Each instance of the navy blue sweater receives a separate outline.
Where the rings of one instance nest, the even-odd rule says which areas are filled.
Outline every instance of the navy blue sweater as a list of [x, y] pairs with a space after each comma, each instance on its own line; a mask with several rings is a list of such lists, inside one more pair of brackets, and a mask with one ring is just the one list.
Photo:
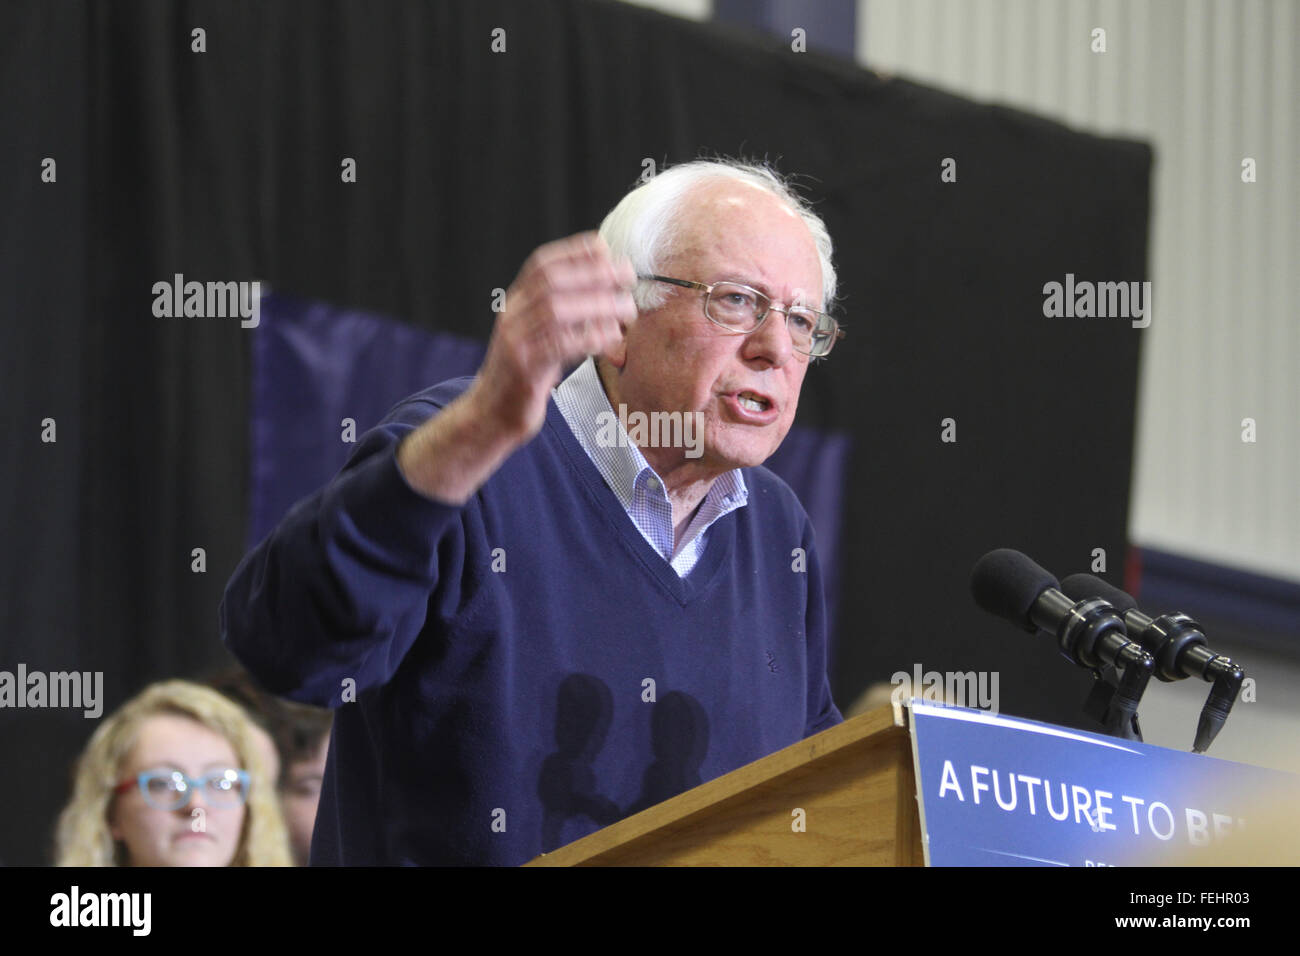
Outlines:
[[829, 692], [821, 577], [809, 518], [787, 485], [764, 467], [744, 470], [750, 502], [713, 525], [705, 553], [684, 579], [642, 538], [552, 402], [542, 432], [511, 456], [463, 508], [432, 502], [410, 488], [395, 463], [399, 439], [462, 393], [471, 380], [464, 377], [426, 390], [404, 401], [362, 439], [345, 469], [326, 487], [295, 505], [272, 534], [243, 559], [229, 583], [220, 608], [223, 641], [271, 692], [336, 710], [311, 854], [313, 864], [518, 864], [842, 721]]

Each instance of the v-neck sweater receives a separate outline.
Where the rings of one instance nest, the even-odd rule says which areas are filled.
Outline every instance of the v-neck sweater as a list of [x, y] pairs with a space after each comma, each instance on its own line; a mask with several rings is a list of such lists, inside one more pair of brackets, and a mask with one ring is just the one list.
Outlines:
[[425, 390], [398, 404], [380, 425], [365, 434], [344, 469], [325, 487], [297, 504], [235, 570], [219, 608], [224, 642], [268, 690], [336, 712], [311, 850], [313, 865], [519, 864], [842, 721], [826, 676], [826, 629], [821, 574], [810, 520], [788, 485], [764, 467], [743, 469], [750, 503], [716, 521], [694, 570], [682, 578], [641, 535], [551, 400], [541, 432], [513, 454], [463, 507], [432, 501], [410, 488], [396, 463], [400, 439], [459, 396], [473, 379], [462, 377]]

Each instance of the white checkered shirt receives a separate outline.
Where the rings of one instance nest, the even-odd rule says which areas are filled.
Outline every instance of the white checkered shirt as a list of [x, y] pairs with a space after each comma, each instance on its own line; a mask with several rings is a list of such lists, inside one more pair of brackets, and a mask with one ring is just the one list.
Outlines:
[[748, 492], [741, 471], [733, 470], [717, 477], [679, 541], [675, 542], [672, 509], [663, 482], [637, 447], [628, 440], [621, 420], [616, 421], [621, 440], [616, 447], [603, 447], [597, 440], [599, 413], [615, 414], [601, 382], [593, 358], [589, 358], [554, 389], [552, 394], [558, 408], [574, 435], [643, 537], [673, 568], [680, 577], [686, 577], [704, 552], [709, 527], [721, 517], [747, 504]]

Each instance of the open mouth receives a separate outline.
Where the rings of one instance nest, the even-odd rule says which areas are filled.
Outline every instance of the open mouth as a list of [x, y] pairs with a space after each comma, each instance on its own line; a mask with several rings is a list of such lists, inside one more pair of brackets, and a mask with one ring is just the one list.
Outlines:
[[728, 420], [741, 424], [767, 427], [780, 420], [780, 411], [774, 399], [748, 389], [744, 389], [723, 395], [723, 402], [729, 410]]

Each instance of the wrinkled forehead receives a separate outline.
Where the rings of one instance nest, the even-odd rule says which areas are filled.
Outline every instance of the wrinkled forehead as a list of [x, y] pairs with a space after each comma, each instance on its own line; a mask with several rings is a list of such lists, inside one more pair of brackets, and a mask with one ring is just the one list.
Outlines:
[[780, 297], [790, 297], [798, 290], [809, 305], [821, 303], [822, 284], [821, 267], [815, 240], [800, 215], [772, 193], [755, 185], [733, 181], [705, 182], [687, 193], [663, 267], [708, 274], [681, 275], [677, 277], [709, 282], [724, 278], [744, 280]]

